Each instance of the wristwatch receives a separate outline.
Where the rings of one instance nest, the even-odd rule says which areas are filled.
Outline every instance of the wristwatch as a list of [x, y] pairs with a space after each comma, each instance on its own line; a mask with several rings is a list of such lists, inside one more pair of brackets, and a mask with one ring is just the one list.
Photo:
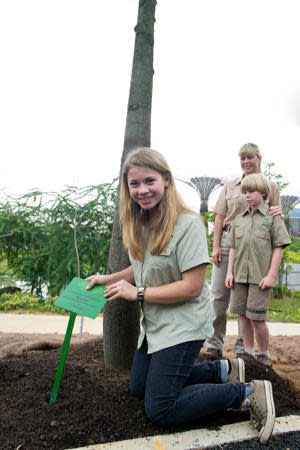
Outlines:
[[144, 287], [138, 287], [137, 294], [137, 301], [142, 305], [144, 302], [144, 294], [146, 287], [142, 286]]

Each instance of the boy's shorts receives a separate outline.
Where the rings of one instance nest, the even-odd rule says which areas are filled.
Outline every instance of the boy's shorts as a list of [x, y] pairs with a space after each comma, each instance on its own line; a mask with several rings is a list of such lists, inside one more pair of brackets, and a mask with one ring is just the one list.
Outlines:
[[229, 312], [241, 315], [245, 315], [248, 319], [255, 320], [266, 320], [268, 311], [268, 305], [271, 294], [271, 288], [265, 290], [261, 290], [257, 284], [241, 283], [234, 283], [234, 286], [231, 291], [230, 301]]

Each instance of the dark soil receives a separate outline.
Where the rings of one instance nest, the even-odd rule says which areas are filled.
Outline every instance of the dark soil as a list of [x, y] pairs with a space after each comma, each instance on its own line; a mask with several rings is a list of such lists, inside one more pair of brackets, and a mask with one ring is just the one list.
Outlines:
[[[214, 428], [239, 421], [249, 420], [248, 414], [235, 411], [227, 411], [178, 427], [160, 427], [152, 425], [147, 418], [144, 411], [143, 402], [132, 397], [129, 392], [129, 372], [109, 369], [104, 366], [102, 341], [98, 339], [83, 344], [71, 345], [68, 354], [57, 400], [53, 406], [49, 405], [50, 394], [55, 376], [61, 348], [34, 351], [18, 356], [6, 356], [0, 360], [0, 414], [1, 420], [0, 449], [67, 449], [89, 445], [154, 435], [185, 431], [197, 428]], [[273, 385], [277, 417], [300, 413], [299, 393], [271, 369], [267, 369], [258, 362], [246, 363], [246, 379], [269, 379]]]

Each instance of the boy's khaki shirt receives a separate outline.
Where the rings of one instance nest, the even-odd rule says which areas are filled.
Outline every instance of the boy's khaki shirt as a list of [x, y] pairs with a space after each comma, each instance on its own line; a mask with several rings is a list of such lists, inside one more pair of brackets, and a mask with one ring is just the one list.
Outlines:
[[[247, 204], [244, 199], [243, 195], [241, 191], [241, 183], [244, 177], [240, 177], [228, 182], [224, 185], [217, 201], [216, 205], [214, 209], [215, 213], [225, 217], [224, 226], [231, 225], [235, 218], [247, 208]], [[269, 180], [268, 181], [270, 189], [270, 194], [267, 202], [269, 206], [276, 206], [280, 205], [280, 196], [278, 188], [276, 184], [273, 181]]]
[[291, 240], [285, 226], [283, 219], [279, 216], [267, 216], [269, 206], [265, 203], [261, 203], [256, 209], [252, 215], [249, 209], [246, 210], [235, 219], [227, 239], [226, 244], [230, 247], [235, 249], [234, 270], [234, 282], [243, 283], [259, 284], [263, 278], [267, 275], [271, 264], [273, 249], [280, 246], [284, 247], [290, 244]]

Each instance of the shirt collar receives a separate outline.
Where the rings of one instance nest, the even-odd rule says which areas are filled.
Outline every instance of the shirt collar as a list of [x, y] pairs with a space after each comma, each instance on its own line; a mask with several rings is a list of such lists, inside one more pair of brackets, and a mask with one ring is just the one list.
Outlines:
[[[265, 200], [256, 208], [256, 211], [258, 211], [263, 215], [267, 215], [267, 214], [269, 207]], [[251, 213], [249, 206], [242, 214], [243, 215], [245, 215], [247, 213]]]
[[236, 186], [240, 184], [241, 184], [241, 183], [243, 179], [243, 174], [241, 177], [237, 177], [234, 181], [234, 185]]

